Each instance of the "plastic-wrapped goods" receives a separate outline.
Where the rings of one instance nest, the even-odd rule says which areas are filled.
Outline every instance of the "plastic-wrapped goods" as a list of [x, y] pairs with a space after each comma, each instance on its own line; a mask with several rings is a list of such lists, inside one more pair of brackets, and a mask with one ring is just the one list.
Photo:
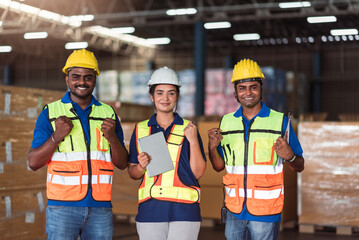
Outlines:
[[119, 72], [119, 98], [116, 100], [120, 100], [122, 102], [132, 103], [133, 92], [132, 79], [132, 74], [134, 74], [130, 71]]
[[146, 71], [144, 72], [137, 72], [133, 73], [133, 79], [132, 86], [133, 88], [132, 103], [140, 104], [145, 105], [152, 105], [152, 102], [148, 93], [148, 89], [147, 84], [151, 76], [152, 72], [150, 71]]
[[119, 93], [118, 88], [118, 72], [114, 70], [109, 70], [111, 71], [102, 71], [100, 75], [98, 77], [97, 84], [96, 89], [97, 87], [98, 100], [103, 101], [116, 101], [118, 97]]
[[299, 133], [299, 139], [303, 149], [305, 161], [305, 169], [301, 175], [301, 181], [300, 188], [301, 196], [299, 200], [299, 224], [306, 224], [328, 225], [343, 226], [359, 226], [359, 130], [359, 123], [351, 122], [300, 122], [298, 129]]

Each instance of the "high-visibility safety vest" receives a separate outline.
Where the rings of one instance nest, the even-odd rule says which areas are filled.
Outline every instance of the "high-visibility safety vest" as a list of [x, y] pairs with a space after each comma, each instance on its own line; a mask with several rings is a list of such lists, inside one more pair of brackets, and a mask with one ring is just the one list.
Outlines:
[[52, 157], [51, 161], [48, 165], [47, 176], [47, 196], [49, 200], [70, 201], [81, 201], [87, 194], [90, 187], [92, 190], [92, 196], [95, 201], [111, 201], [113, 170], [109, 143], [103, 135], [101, 129], [101, 125], [105, 118], [110, 118], [115, 119], [115, 113], [112, 107], [103, 103], [99, 106], [93, 105], [88, 118], [90, 129], [90, 142], [87, 141], [81, 122], [74, 109], [72, 103], [62, 103], [60, 100], [47, 105], [50, 122], [54, 131], [56, 130], [55, 121], [59, 116], [66, 116], [71, 119], [73, 126], [71, 131], [58, 146]]
[[[200, 188], [196, 186], [187, 186], [182, 183], [178, 175], [178, 171], [179, 161], [184, 139], [184, 128], [188, 125], [190, 121], [183, 119], [184, 123], [183, 125], [173, 125], [167, 141], [167, 145], [174, 167], [174, 169], [150, 178], [146, 170], [139, 188], [138, 193], [139, 203], [141, 203], [152, 198], [159, 200], [183, 203], [200, 203]], [[138, 153], [141, 153], [140, 149], [137, 142], [137, 139], [147, 136], [151, 134], [151, 129], [148, 125], [148, 120], [140, 122], [136, 125], [136, 141]]]
[[226, 206], [231, 212], [240, 213], [243, 209], [243, 205], [246, 204], [248, 212], [257, 216], [262, 216], [278, 214], [282, 212], [284, 200], [283, 171], [283, 164], [278, 162], [278, 157], [274, 149], [276, 139], [282, 135], [282, 129], [284, 114], [271, 110], [268, 117], [256, 117], [249, 128], [248, 135], [248, 140], [245, 139], [245, 131], [242, 117], [236, 118], [233, 113], [228, 114], [223, 116], [220, 125], [223, 137], [221, 144], [225, 160], [225, 165], [227, 174], [223, 177], [223, 182], [225, 189], [225, 202]]

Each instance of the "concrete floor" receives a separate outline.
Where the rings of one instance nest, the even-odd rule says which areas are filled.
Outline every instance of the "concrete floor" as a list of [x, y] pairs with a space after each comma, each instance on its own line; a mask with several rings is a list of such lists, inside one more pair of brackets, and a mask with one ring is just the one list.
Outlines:
[[[350, 240], [359, 239], [359, 235], [358, 233], [348, 236], [336, 235], [335, 231], [330, 230], [318, 232], [311, 234], [303, 233], [299, 233], [297, 229], [285, 229], [280, 232], [279, 240]], [[135, 224], [122, 221], [117, 221], [119, 222], [115, 222], [115, 226], [114, 239], [129, 240], [138, 240]], [[201, 228], [198, 240], [225, 240], [224, 231], [224, 225], [217, 225], [213, 227], [203, 227]]]

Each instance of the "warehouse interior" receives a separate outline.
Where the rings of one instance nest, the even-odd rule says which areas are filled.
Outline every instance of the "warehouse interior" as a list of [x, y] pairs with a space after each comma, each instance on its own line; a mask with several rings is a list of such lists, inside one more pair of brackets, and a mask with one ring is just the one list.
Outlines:
[[[100, 69], [95, 94], [98, 99], [112, 105], [121, 119], [127, 149], [135, 123], [151, 116], [154, 111], [148, 95], [146, 84], [153, 70], [166, 65], [176, 71], [183, 85], [178, 110], [180, 116], [196, 121], [207, 155], [208, 129], [218, 126], [221, 116], [239, 108], [230, 79], [234, 65], [242, 59], [249, 58], [257, 62], [265, 75], [263, 100], [273, 109], [293, 115], [292, 124], [303, 147], [306, 166], [302, 174], [292, 173], [286, 165], [284, 170], [285, 190], [285, 205], [282, 216], [281, 239], [356, 239], [359, 233], [357, 179], [359, 127], [359, 67], [359, 0], [264, 1], [260, 0], [162, 0], [100, 0], [55, 1], [43, 0], [0, 0], [0, 121], [2, 125], [0, 137], [0, 239], [45, 239], [46, 185], [46, 168], [33, 172], [27, 166], [26, 153], [30, 147], [36, 118], [44, 105], [61, 98], [67, 89], [62, 70], [67, 58], [76, 49], [85, 48], [95, 53]], [[223, 200], [222, 187], [223, 172], [217, 174], [208, 162], [205, 174], [200, 180], [202, 191], [201, 208], [203, 221], [200, 239], [224, 239], [224, 228], [220, 221], [220, 209]], [[126, 171], [117, 171], [114, 176], [113, 207], [117, 229], [115, 233], [117, 239], [138, 239], [133, 223], [137, 210], [137, 189], [139, 182], [130, 179]]]

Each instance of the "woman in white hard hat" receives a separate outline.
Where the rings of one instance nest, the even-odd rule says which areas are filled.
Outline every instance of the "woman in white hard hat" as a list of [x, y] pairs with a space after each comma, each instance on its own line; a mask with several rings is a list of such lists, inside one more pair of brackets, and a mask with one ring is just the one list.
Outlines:
[[[165, 240], [169, 239], [194, 240], [198, 238], [201, 220], [199, 203], [200, 199], [200, 188], [197, 180], [203, 175], [206, 167], [206, 162], [202, 142], [196, 126], [191, 121], [181, 118], [175, 111], [179, 98], [179, 90], [181, 85], [175, 72], [171, 69], [166, 67], [155, 70], [148, 83], [149, 91], [151, 99], [157, 112], [150, 119], [137, 123], [132, 136], [130, 144], [130, 155], [128, 172], [131, 178], [136, 179], [142, 179], [138, 192], [139, 204], [136, 220], [137, 231], [141, 240]], [[153, 177], [149, 177], [146, 167], [151, 162], [151, 156], [145, 152], [140, 151], [137, 140], [141, 138], [159, 132], [163, 132], [166, 140], [168, 149], [175, 169], [163, 173]]]

